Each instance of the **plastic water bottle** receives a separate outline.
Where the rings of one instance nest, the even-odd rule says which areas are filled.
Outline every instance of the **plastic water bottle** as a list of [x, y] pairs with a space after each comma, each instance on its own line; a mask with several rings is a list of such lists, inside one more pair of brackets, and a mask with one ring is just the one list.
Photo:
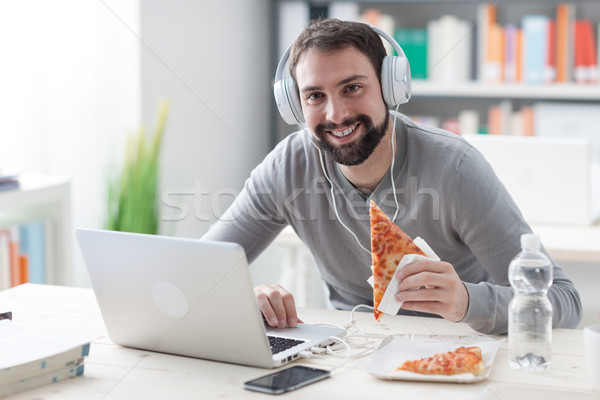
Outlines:
[[510, 366], [514, 369], [522, 369], [528, 371], [545, 370], [549, 367], [551, 359], [552, 313], [552, 306], [547, 296], [547, 292], [552, 283], [553, 277], [552, 265], [549, 260], [541, 251], [540, 236], [532, 234], [523, 234], [521, 238], [522, 251], [512, 260], [509, 266], [509, 280], [514, 290], [514, 296], [509, 306], [508, 339], [508, 353]]

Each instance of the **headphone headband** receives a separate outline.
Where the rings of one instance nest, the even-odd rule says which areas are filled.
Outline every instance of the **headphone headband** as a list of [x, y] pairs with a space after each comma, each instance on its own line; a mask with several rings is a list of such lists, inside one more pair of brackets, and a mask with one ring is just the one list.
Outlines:
[[[404, 52], [398, 43], [388, 34], [379, 28], [369, 24], [363, 23], [368, 26], [376, 33], [392, 45], [398, 56], [386, 56], [383, 61], [381, 72], [381, 83], [383, 98], [388, 107], [405, 103], [410, 99], [411, 93], [410, 66]], [[275, 75], [274, 94], [277, 106], [280, 113], [285, 122], [289, 124], [299, 124], [304, 122], [300, 100], [298, 96], [295, 84], [291, 76], [284, 78], [283, 75], [288, 62], [293, 42], [284, 52], [278, 64]]]

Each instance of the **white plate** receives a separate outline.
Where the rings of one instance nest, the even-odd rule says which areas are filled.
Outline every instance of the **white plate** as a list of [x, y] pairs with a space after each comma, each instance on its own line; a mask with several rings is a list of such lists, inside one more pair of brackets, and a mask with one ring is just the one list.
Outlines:
[[[444, 335], [408, 335], [395, 335], [385, 338], [376, 352], [371, 355], [367, 368], [368, 372], [381, 379], [396, 380], [431, 381], [469, 383], [481, 381], [489, 376], [497, 350], [505, 340], [476, 335], [470, 336]], [[484, 374], [479, 376], [469, 373], [450, 375], [427, 375], [404, 371], [396, 371], [397, 367], [407, 360], [415, 360], [454, 350], [461, 346], [477, 346], [481, 348], [484, 367]]]

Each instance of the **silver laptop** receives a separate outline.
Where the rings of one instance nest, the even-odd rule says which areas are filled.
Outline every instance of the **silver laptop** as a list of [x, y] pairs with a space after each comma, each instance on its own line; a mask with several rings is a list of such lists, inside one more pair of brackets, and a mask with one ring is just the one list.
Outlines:
[[[344, 329], [299, 323], [297, 328], [278, 329], [265, 325], [256, 301], [243, 248], [237, 244], [99, 230], [77, 229], [76, 235], [110, 339], [116, 344], [153, 351], [266, 368], [276, 367], [298, 358], [299, 352], [318, 346], [330, 344], [332, 336], [342, 337], [345, 333]], [[297, 340], [299, 344], [273, 354], [268, 336], [275, 336]]]

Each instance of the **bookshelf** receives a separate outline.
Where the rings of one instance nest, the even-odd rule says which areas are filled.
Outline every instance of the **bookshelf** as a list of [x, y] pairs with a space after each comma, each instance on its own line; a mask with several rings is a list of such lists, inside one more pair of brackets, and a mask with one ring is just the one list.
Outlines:
[[56, 176], [34, 175], [23, 175], [19, 177], [20, 187], [14, 190], [0, 191], [0, 225], [22, 223], [37, 220], [48, 221], [48, 233], [49, 241], [47, 241], [48, 261], [47, 279], [49, 284], [72, 285], [74, 281], [72, 238], [71, 193], [70, 182], [65, 178]]
[[[575, 82], [575, 49], [565, 53], [572, 62], [570, 66], [560, 65], [569, 71], [564, 82], [524, 83], [524, 71], [519, 82], [496, 81], [480, 71], [486, 71], [479, 54], [488, 51], [488, 46], [481, 47], [481, 43], [489, 44], [479, 28], [487, 22], [489, 34], [492, 25], [502, 29], [505, 36], [507, 26], [512, 25], [524, 32], [524, 21], [530, 16], [543, 16], [554, 22], [555, 41], [542, 42], [557, 51], [554, 59], [558, 60], [558, 30], [559, 4], [566, 4], [558, 0], [505, 0], [501, 2], [484, 2], [480, 0], [434, 0], [356, 1], [334, 0], [319, 3], [295, 1], [293, 7], [287, 7], [291, 1], [279, 0], [278, 36], [282, 41], [294, 36], [288, 30], [295, 18], [326, 16], [354, 19], [367, 15], [367, 10], [376, 9], [382, 14], [371, 23], [381, 22], [380, 27], [393, 35], [400, 33], [399, 37], [410, 38], [409, 30], [420, 30], [425, 33], [427, 52], [427, 79], [413, 79], [411, 100], [399, 108], [400, 112], [420, 122], [463, 134], [496, 133], [507, 135], [537, 135], [561, 139], [588, 139], [592, 163], [600, 163], [600, 82]], [[439, 60], [428, 52], [433, 46], [432, 38], [442, 41], [441, 36], [431, 29], [431, 21], [438, 23], [447, 16], [454, 16], [463, 24], [461, 34], [452, 37], [449, 47], [442, 58], [450, 58], [452, 63], [469, 72], [457, 73], [455, 80], [439, 73], [434, 75], [431, 71], [442, 68], [442, 60], [430, 64], [430, 60]], [[575, 20], [588, 19], [593, 26], [594, 48], [598, 49], [600, 22], [600, 8], [595, 0], [569, 0], [569, 23], [574, 28]], [[574, 168], [567, 159], [560, 159], [573, 174], [581, 176], [589, 174], [592, 178], [586, 192], [600, 191], [600, 184], [594, 182], [597, 167], [591, 166], [589, 171]], [[451, 56], [456, 53], [461, 42], [469, 42], [468, 63], [460, 62], [461, 57]], [[278, 141], [296, 127], [286, 127], [280, 121], [274, 136]], [[424, 46], [413, 36], [414, 42], [400, 43], [406, 49], [407, 45]], [[546, 219], [531, 219], [536, 222], [556, 222], [551, 215]], [[539, 158], [549, 159], [550, 155], [539, 149]], [[298, 12], [299, 3], [305, 3], [306, 13]], [[558, 62], [554, 61], [555, 77], [558, 77]], [[500, 150], [495, 150], [496, 155], [510, 158]], [[493, 12], [486, 11], [485, 4], [491, 5]], [[499, 68], [506, 72], [503, 58]], [[549, 109], [560, 109], [555, 113], [548, 113]], [[422, 52], [413, 54], [425, 57]], [[585, 223], [592, 224], [593, 217]], [[600, 67], [594, 70], [600, 75]], [[597, 197], [591, 202], [600, 202]], [[520, 168], [515, 164], [511, 169]]]
[[472, 81], [458, 84], [429, 82], [424, 80], [420, 81], [413, 81], [413, 95], [416, 99], [429, 97], [448, 98], [465, 98], [478, 99], [482, 98], [491, 99], [524, 99], [584, 101], [595, 101], [600, 102], [600, 86], [596, 85], [580, 85], [567, 83], [563, 84], [552, 84], [536, 86], [521, 84], [509, 84], [505, 83], [491, 84], [484, 84]]
[[[568, 104], [574, 107], [600, 106], [600, 84], [567, 82], [563, 83], [526, 84], [522, 83], [484, 83], [477, 79], [477, 38], [472, 36], [471, 79], [458, 82], [446, 82], [413, 79], [413, 91], [411, 100], [399, 108], [400, 112], [409, 116], [430, 115], [440, 120], [456, 118], [462, 110], [473, 110], [479, 115], [480, 121], [486, 122], [489, 108], [502, 102], [510, 102], [515, 110], [525, 106], [532, 106], [539, 102]], [[594, 283], [599, 275], [598, 266], [600, 262], [600, 223], [582, 224], [530, 221], [533, 231], [541, 235], [545, 247], [553, 258], [563, 265], [581, 292], [585, 307], [584, 311], [590, 315], [587, 321], [597, 321], [598, 309], [598, 295]], [[393, 17], [396, 27], [411, 28], [425, 28], [430, 21], [446, 15], [454, 15], [470, 23], [472, 34], [476, 35], [478, 17], [477, 6], [485, 2], [478, 0], [363, 0], [359, 1], [331, 0], [319, 2], [303, 2], [311, 10], [306, 13], [312, 17], [329, 12], [332, 6], [348, 6], [347, 10], [355, 7], [360, 14], [369, 8], [375, 8]], [[520, 24], [524, 15], [542, 14], [552, 18], [556, 16], [558, 0], [503, 0], [495, 3], [497, 11], [496, 21], [501, 24]], [[599, 41], [600, 8], [597, 0], [568, 0], [576, 8], [576, 17], [593, 21], [597, 41]], [[283, 125], [275, 109], [274, 140], [279, 140], [297, 128]], [[275, 37], [287, 41], [293, 34], [284, 30], [291, 25], [285, 18], [275, 21]], [[288, 231], [276, 239], [276, 243], [293, 244], [293, 232]], [[283, 13], [281, 8], [292, 1], [274, 0], [274, 4], [279, 6], [280, 18]], [[501, 154], [507, 161], [511, 161], [511, 154]], [[563, 110], [562, 115], [569, 115], [574, 109]], [[279, 43], [280, 50], [290, 43]], [[302, 243], [297, 239], [296, 246], [303, 247]], [[600, 202], [600, 197], [595, 197], [593, 201]], [[275, 66], [279, 58], [279, 54], [274, 61]], [[596, 134], [600, 139], [600, 129]], [[576, 174], [571, 167], [570, 173]], [[564, 208], [569, 209], [565, 203]]]
[[[568, 82], [535, 84], [501, 82], [497, 83], [485, 83], [477, 77], [478, 64], [477, 27], [481, 18], [477, 8], [486, 2], [479, 0], [363, 0], [359, 1], [331, 0], [322, 2], [294, 1], [296, 5], [304, 3], [308, 11], [304, 13], [298, 13], [298, 8], [294, 9], [296, 15], [315, 17], [319, 15], [331, 15], [333, 8], [343, 6], [346, 13], [357, 12], [360, 16], [365, 10], [374, 8], [393, 18], [395, 28], [425, 28], [429, 22], [445, 15], [454, 15], [469, 23], [472, 36], [472, 47], [470, 80], [458, 82], [445, 82], [429, 80], [413, 80], [413, 93], [410, 101], [400, 107], [400, 112], [410, 116], [429, 115], [440, 121], [457, 117], [462, 110], [474, 110], [479, 116], [480, 123], [487, 124], [489, 106], [508, 101], [514, 110], [524, 106], [532, 106], [539, 102], [570, 104], [575, 107], [592, 105], [600, 106], [600, 83], [583, 83]], [[551, 252], [563, 259], [595, 263], [600, 262], [600, 254], [597, 249], [599, 224], [577, 225], [571, 226], [543, 221], [531, 221], [549, 237]], [[524, 16], [534, 14], [545, 15], [550, 18], [556, 18], [559, 0], [504, 0], [500, 2], [492, 2], [496, 6], [495, 21], [502, 26], [509, 24], [521, 25]], [[573, 6], [575, 18], [590, 19], [595, 27], [595, 37], [598, 42], [598, 28], [600, 21], [600, 8], [596, 0], [574, 0], [567, 2]], [[279, 20], [275, 22], [276, 37], [285, 40], [295, 35], [284, 30], [291, 25], [284, 9], [288, 0], [275, 0], [274, 4], [279, 6]], [[296, 128], [280, 124], [274, 133], [277, 140]], [[582, 238], [580, 244], [574, 244], [579, 239], [566, 239], [573, 236]], [[290, 43], [279, 43], [280, 49]], [[580, 250], [581, 242], [586, 244]], [[291, 14], [292, 22], [295, 15]]]

